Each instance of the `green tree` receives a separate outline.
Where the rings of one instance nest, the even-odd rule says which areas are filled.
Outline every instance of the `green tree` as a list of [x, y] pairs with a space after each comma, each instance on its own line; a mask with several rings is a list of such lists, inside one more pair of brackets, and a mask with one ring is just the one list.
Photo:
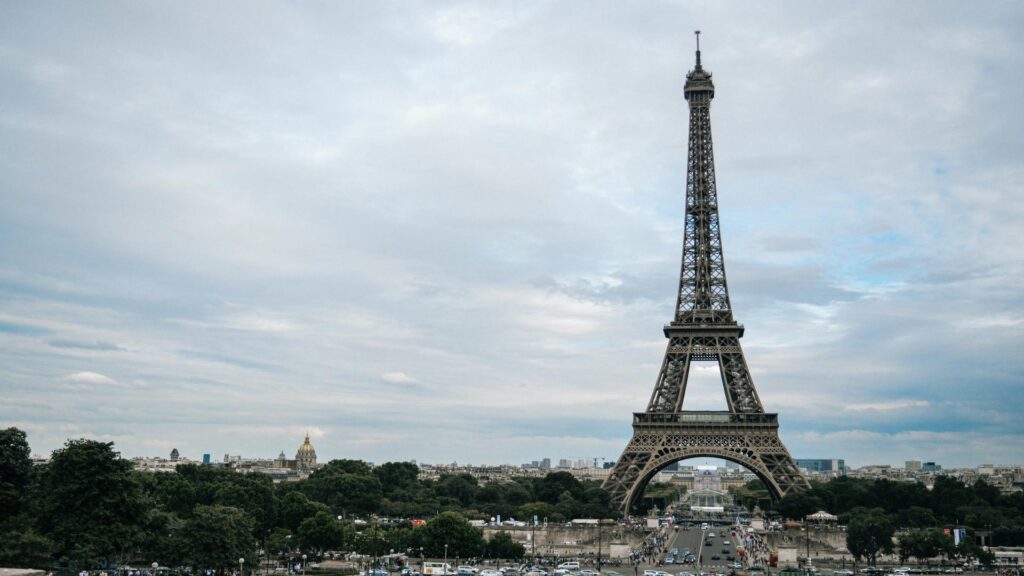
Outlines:
[[31, 468], [30, 450], [25, 433], [19, 429], [12, 427], [0, 431], [0, 532], [4, 528], [2, 520], [14, 518], [19, 512], [21, 507], [21, 496], [28, 482]]
[[485, 546], [481, 530], [470, 525], [462, 515], [454, 512], [444, 512], [427, 522], [425, 526], [416, 529], [416, 537], [418, 542], [424, 549], [424, 554], [429, 557], [441, 557], [445, 552], [445, 545], [448, 545], [447, 551], [449, 557], [470, 557], [483, 555]]
[[891, 553], [893, 549], [892, 539], [895, 529], [893, 522], [883, 509], [879, 508], [870, 509], [858, 508], [850, 512], [850, 519], [847, 529], [847, 549], [857, 558], [862, 558], [873, 566], [879, 553]]
[[250, 566], [255, 566], [255, 540], [252, 535], [255, 524], [254, 520], [243, 510], [234, 507], [200, 505], [196, 507], [193, 517], [186, 522], [179, 539], [185, 554], [185, 561], [196, 571], [207, 569], [221, 570], [238, 566], [238, 558], [244, 558]]
[[73, 568], [91, 566], [103, 560], [111, 560], [120, 563], [128, 557], [138, 539], [145, 516], [145, 507], [140, 486], [133, 472], [131, 463], [120, 458], [112, 444], [83, 439], [68, 441], [63, 448], [54, 451], [42, 479], [45, 498], [41, 505], [40, 523], [45, 533], [53, 540], [55, 553]]
[[485, 553], [487, 558], [496, 559], [519, 560], [525, 556], [525, 547], [521, 544], [514, 541], [508, 532], [501, 531], [494, 534], [486, 545]]
[[322, 553], [328, 550], [339, 550], [344, 546], [346, 533], [343, 525], [330, 511], [322, 511], [303, 521], [298, 528], [298, 536], [299, 544], [302, 549]]
[[373, 473], [378, 479], [384, 494], [389, 495], [398, 490], [403, 490], [408, 489], [416, 483], [420, 469], [414, 464], [407, 462], [388, 462], [374, 469]]
[[305, 494], [301, 492], [291, 492], [281, 498], [278, 506], [279, 514], [278, 525], [282, 526], [291, 531], [296, 531], [302, 522], [320, 512], [332, 512], [327, 505], [309, 500]]
[[574, 498], [581, 497], [583, 490], [582, 484], [573, 476], [568, 472], [556, 472], [548, 474], [542, 479], [534, 485], [535, 500], [546, 502], [553, 505], [557, 504], [564, 493], [568, 491]]
[[10, 567], [39, 568], [48, 568], [52, 563], [52, 557], [53, 544], [47, 537], [31, 530], [25, 531], [13, 531], [0, 537], [0, 564]]
[[922, 530], [911, 530], [899, 537], [899, 554], [902, 562], [911, 557], [915, 558], [919, 563], [933, 557], [937, 556], [944, 551], [945, 542], [948, 538], [938, 530], [934, 529]]
[[294, 548], [296, 544], [295, 539], [291, 531], [286, 528], [275, 528], [267, 537], [265, 546], [268, 552], [273, 555], [278, 556], [291, 552]]
[[819, 495], [809, 491], [795, 491], [787, 494], [779, 501], [775, 508], [783, 517], [795, 520], [803, 520], [806, 516], [814, 513], [827, 507], [824, 501]]

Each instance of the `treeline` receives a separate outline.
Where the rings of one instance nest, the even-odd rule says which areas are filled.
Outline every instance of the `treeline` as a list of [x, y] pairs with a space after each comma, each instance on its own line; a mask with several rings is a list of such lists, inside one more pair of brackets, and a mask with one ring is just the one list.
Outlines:
[[[936, 476], [931, 490], [922, 483], [863, 479], [841, 476], [826, 483], [812, 482], [810, 490], [790, 494], [773, 505], [764, 484], [757, 480], [733, 491], [738, 500], [752, 510], [755, 506], [789, 519], [800, 520], [821, 509], [839, 516], [839, 522], [847, 526], [847, 548], [856, 556], [873, 563], [878, 554], [895, 552], [905, 561], [912, 558], [921, 561], [942, 556], [951, 561], [977, 559], [987, 563], [991, 558], [979, 545], [983, 538], [986, 546], [1024, 546], [1024, 493], [1004, 494], [997, 488], [979, 480], [969, 485], [949, 476]], [[953, 533], [962, 529], [963, 538], [956, 544]], [[897, 534], [898, 547], [893, 545], [893, 536]]]
[[[352, 551], [376, 557], [392, 550], [440, 558], [448, 542], [448, 556], [514, 558], [522, 555], [522, 547], [501, 534], [485, 543], [480, 530], [471, 527], [465, 520], [496, 517], [561, 521], [577, 517], [610, 518], [617, 514], [608, 506], [608, 495], [594, 482], [580, 482], [566, 472], [481, 485], [470, 475], [447, 475], [435, 481], [417, 479], [418, 467], [409, 463], [388, 463], [372, 469], [362, 461], [335, 459], [303, 481], [275, 484], [263, 473], [242, 474], [214, 466], [181, 465], [175, 474], [138, 472], [107, 443], [85, 440], [70, 440], [44, 465], [32, 466], [25, 434], [16, 428], [0, 430], [0, 565], [50, 567], [55, 563], [74, 569], [138, 562], [205, 568], [237, 567], [239, 557], [255, 563], [257, 548], [275, 555], [303, 552], [316, 555], [326, 550]], [[352, 520], [371, 517], [406, 519], [364, 523]], [[430, 519], [425, 526], [413, 528], [411, 518]]]

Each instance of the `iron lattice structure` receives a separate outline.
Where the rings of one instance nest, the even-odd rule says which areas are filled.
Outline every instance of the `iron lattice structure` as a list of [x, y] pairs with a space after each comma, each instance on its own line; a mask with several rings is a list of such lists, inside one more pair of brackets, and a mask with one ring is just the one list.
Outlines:
[[[721, 240], [710, 119], [710, 103], [715, 93], [710, 73], [702, 68], [698, 43], [695, 69], [688, 73], [684, 91], [690, 110], [685, 226], [679, 289], [674, 320], [663, 330], [669, 342], [653, 392], [645, 412], [633, 414], [633, 436], [604, 484], [614, 501], [627, 513], [655, 473], [673, 462], [692, 457], [717, 457], [739, 463], [758, 475], [776, 500], [788, 492], [805, 488], [809, 485], [778, 436], [778, 415], [765, 413], [751, 378], [740, 343], [745, 328], [734, 320], [729, 298]], [[689, 372], [694, 361], [718, 361], [728, 407], [727, 411], [683, 411], [683, 404]]]

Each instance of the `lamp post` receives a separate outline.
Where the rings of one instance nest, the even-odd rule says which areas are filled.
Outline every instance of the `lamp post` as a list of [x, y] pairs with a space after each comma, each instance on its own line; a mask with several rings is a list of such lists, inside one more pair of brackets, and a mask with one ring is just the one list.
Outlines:
[[447, 562], [448, 552], [448, 545], [447, 542], [444, 546], [444, 553], [443, 570], [446, 576], [447, 576], [448, 572], [448, 566]]
[[304, 553], [302, 556], [302, 575], [305, 576], [306, 566], [307, 556], [308, 555]]
[[239, 571], [241, 576], [244, 576], [244, 567], [245, 559], [244, 557], [240, 557], [238, 561], [239, 563], [240, 570]]
[[153, 570], [153, 576], [155, 576], [157, 575], [157, 571], [159, 566], [157, 562], [154, 561], [151, 565], [151, 566]]

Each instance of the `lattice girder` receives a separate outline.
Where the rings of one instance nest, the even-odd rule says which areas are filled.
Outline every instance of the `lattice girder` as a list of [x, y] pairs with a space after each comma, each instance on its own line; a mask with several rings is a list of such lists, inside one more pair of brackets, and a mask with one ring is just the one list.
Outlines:
[[[672, 462], [693, 457], [716, 457], [738, 462], [759, 476], [776, 499], [790, 491], [808, 488], [808, 484], [778, 436], [777, 415], [765, 413], [756, 390], [739, 341], [745, 329], [734, 321], [728, 292], [722, 248], [710, 119], [710, 103], [715, 93], [710, 73], [701, 68], [699, 46], [696, 68], [687, 74], [685, 94], [690, 106], [690, 125], [685, 203], [686, 208], [679, 288], [673, 321], [664, 330], [669, 343], [645, 413], [634, 413], [634, 434], [604, 485], [612, 497], [626, 512], [656, 472]], [[726, 412], [684, 412], [686, 385], [694, 361], [717, 361], [728, 408]]]

